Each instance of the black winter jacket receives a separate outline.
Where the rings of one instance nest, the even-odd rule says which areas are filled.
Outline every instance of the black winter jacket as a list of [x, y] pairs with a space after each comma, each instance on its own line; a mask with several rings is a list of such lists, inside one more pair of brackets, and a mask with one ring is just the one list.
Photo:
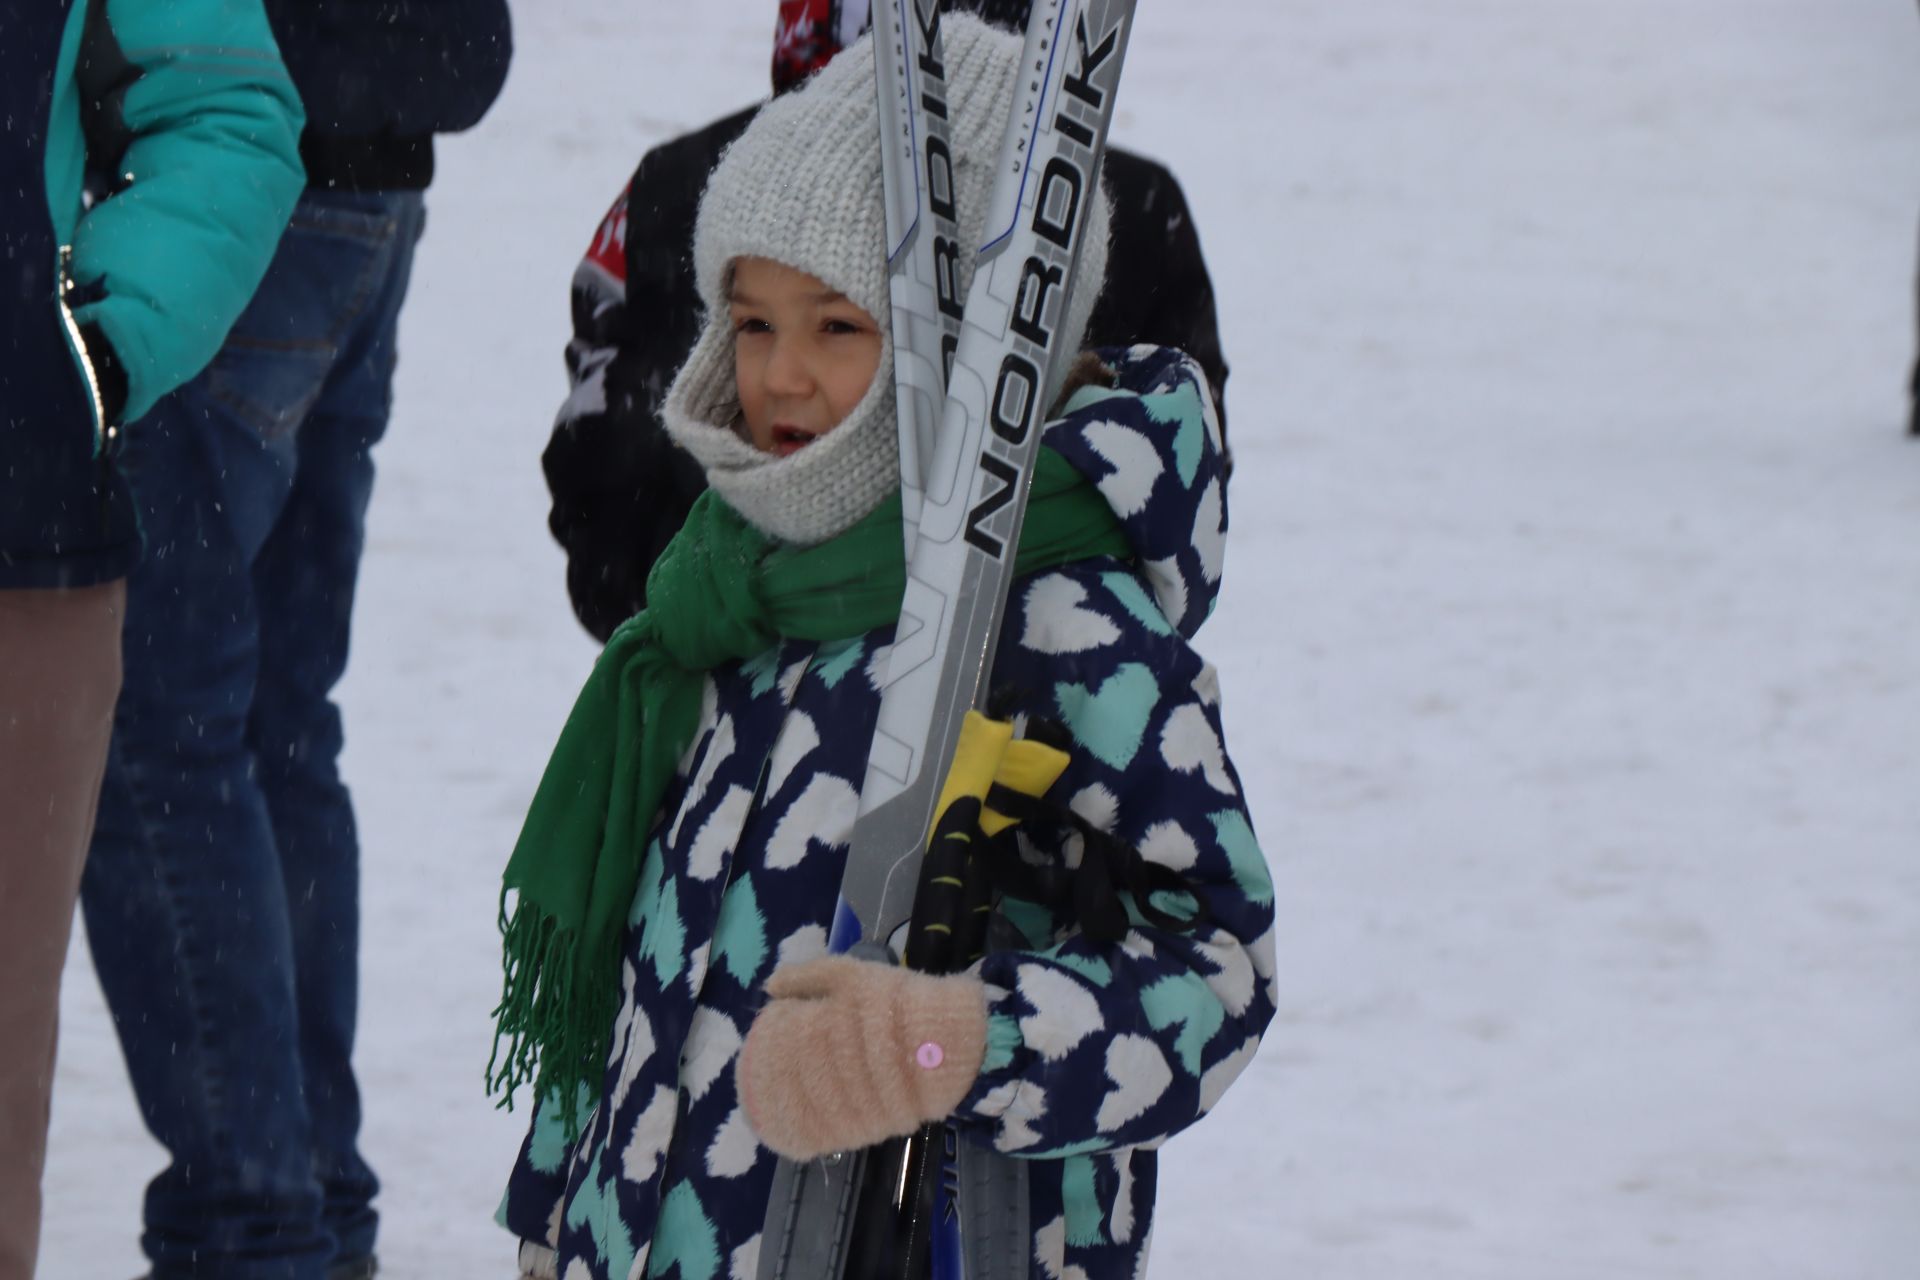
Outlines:
[[[647, 154], [596, 235], [572, 282], [573, 337], [565, 353], [573, 392], [562, 406], [542, 461], [552, 501], [549, 528], [568, 555], [568, 589], [576, 613], [587, 630], [602, 640], [645, 604], [646, 575], [706, 485], [699, 464], [671, 443], [657, 415], [673, 377], [698, 338], [703, 317], [690, 254], [698, 202], [712, 167], [758, 111], [755, 106], [664, 144]], [[1154, 161], [1109, 147], [1104, 170], [1114, 210], [1107, 283], [1090, 321], [1087, 346], [1155, 343], [1189, 352], [1204, 368], [1225, 426], [1224, 389], [1228, 373], [1217, 331], [1213, 290], [1184, 195], [1172, 174]]]
[[500, 92], [512, 54], [511, 28], [507, 0], [265, 0], [269, 19], [309, 117], [301, 152], [313, 186], [368, 190], [425, 189], [433, 174], [432, 134], [462, 131], [478, 123]]

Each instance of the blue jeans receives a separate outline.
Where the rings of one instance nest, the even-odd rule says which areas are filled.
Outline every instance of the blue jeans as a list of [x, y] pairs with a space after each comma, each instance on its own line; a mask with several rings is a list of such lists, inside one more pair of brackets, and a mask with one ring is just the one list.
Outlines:
[[157, 1280], [188, 1276], [240, 1280], [318, 1280], [329, 1266], [366, 1257], [374, 1248], [376, 1179], [356, 1148], [362, 1108], [350, 1063], [357, 1004], [359, 850], [353, 811], [336, 766], [343, 728], [329, 694], [346, 667], [351, 610], [374, 471], [369, 453], [388, 423], [397, 321], [424, 212], [419, 193], [309, 193], [303, 196], [263, 283], [210, 369], [127, 431], [122, 463], [141, 520], [145, 556], [130, 578], [124, 641], [125, 677], [82, 897], [89, 941], [145, 1122], [172, 1158], [146, 1191], [144, 1244]]

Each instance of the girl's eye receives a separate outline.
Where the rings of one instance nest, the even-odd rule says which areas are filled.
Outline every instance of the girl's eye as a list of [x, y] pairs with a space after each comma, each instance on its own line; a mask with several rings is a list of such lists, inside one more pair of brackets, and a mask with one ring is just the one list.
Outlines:
[[754, 317], [744, 317], [735, 322], [735, 334], [757, 334], [770, 332], [770, 327], [765, 320]]
[[829, 319], [824, 321], [822, 327], [824, 332], [837, 335], [855, 334], [861, 331], [859, 326], [852, 322], [842, 319]]

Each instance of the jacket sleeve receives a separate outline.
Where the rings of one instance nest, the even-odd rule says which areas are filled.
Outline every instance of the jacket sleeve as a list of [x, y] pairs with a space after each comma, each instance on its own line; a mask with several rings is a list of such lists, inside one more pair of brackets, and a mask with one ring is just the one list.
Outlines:
[[705, 485], [697, 465], [673, 446], [656, 414], [689, 341], [682, 336], [695, 320], [679, 314], [698, 305], [679, 298], [674, 263], [687, 247], [641, 229], [637, 240], [631, 230], [630, 186], [610, 209], [572, 280], [572, 335], [565, 352], [570, 392], [561, 406], [541, 462], [552, 499], [548, 527], [567, 554], [569, 594], [580, 622], [601, 641], [645, 605], [646, 577]]
[[[1046, 447], [1062, 456], [1105, 496], [1132, 549], [1132, 559], [1081, 561], [1014, 583], [993, 667], [995, 698], [1027, 721], [1052, 720], [1066, 730], [1070, 766], [1046, 800], [1075, 814], [1072, 822], [1018, 828], [1023, 857], [1055, 870], [1037, 876], [1010, 863], [1001, 877], [1002, 913], [1021, 935], [980, 963], [990, 1000], [987, 1062], [959, 1116], [975, 1138], [1016, 1154], [1055, 1157], [1158, 1143], [1207, 1112], [1250, 1060], [1273, 1013], [1273, 886], [1254, 834], [1245, 792], [1226, 751], [1217, 677], [1189, 644], [1212, 610], [1222, 581], [1227, 520], [1218, 432], [1201, 367], [1178, 351], [1136, 348], [1105, 352], [1115, 369], [1114, 387], [1084, 389], [1047, 428]], [[1114, 875], [1127, 916], [1117, 920], [1098, 870], [1141, 866], [1145, 876]], [[1017, 895], [1053, 897], [1065, 887], [1074, 890], [1073, 909], [1019, 902]], [[1090, 934], [1072, 916], [1102, 925]]]
[[601, 641], [645, 604], [647, 575], [706, 486], [701, 467], [669, 438], [658, 414], [675, 375], [694, 345], [704, 320], [691, 259], [695, 217], [708, 174], [723, 149], [744, 130], [757, 108], [749, 108], [659, 146], [643, 157], [627, 189], [609, 212], [573, 279], [573, 334], [566, 353], [571, 390], [557, 417], [542, 462], [552, 501], [548, 527], [567, 554], [569, 595], [581, 623]]
[[110, 342], [127, 379], [126, 419], [138, 418], [162, 396], [194, 375], [212, 358], [261, 279], [305, 181], [297, 144], [305, 116], [257, 0], [92, 0], [106, 5], [107, 23], [91, 23], [83, 59], [123, 60], [129, 71], [114, 104], [124, 144], [110, 196], [85, 213], [75, 231], [72, 267], [79, 323], [97, 325]]
[[[1100, 943], [1044, 912], [1021, 924], [1031, 947], [988, 954], [979, 971], [990, 992], [988, 1050], [983, 1072], [957, 1115], [976, 1137], [1012, 1154], [1048, 1158], [1156, 1144], [1203, 1116], [1250, 1060], [1273, 1011], [1273, 886], [1252, 829], [1241, 783], [1225, 751], [1216, 676], [1156, 610], [1142, 580], [1116, 561], [1101, 573], [1077, 565], [1018, 584], [994, 681], [1018, 688], [1030, 714], [1059, 720], [1073, 736], [1072, 765], [1051, 793], [1087, 821], [1177, 874], [1182, 893], [1202, 904], [1201, 925], [1189, 934], [1153, 927], [1134, 911], [1132, 929], [1119, 944]], [[1031, 843], [1073, 853], [1076, 836], [1037, 832]], [[1153, 904], [1180, 916], [1191, 909], [1156, 893]]]

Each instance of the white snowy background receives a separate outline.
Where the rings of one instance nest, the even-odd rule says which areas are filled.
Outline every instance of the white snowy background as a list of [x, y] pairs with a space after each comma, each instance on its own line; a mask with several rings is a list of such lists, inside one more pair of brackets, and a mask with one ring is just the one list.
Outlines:
[[[1215, 1115], [1167, 1148], [1153, 1274], [1327, 1280], [1909, 1280], [1920, 1275], [1920, 442], [1901, 438], [1920, 199], [1920, 15], [1907, 0], [1143, 0], [1115, 138], [1172, 164], [1189, 194], [1219, 292], [1237, 470], [1226, 601], [1201, 642], [1222, 673], [1231, 744], [1279, 883], [1281, 1011], [1258, 1058]], [[510, 1242], [489, 1222], [524, 1116], [493, 1113], [479, 1092], [497, 983], [496, 879], [549, 747], [594, 652], [569, 615], [537, 461], [562, 392], [568, 273], [643, 149], [758, 97], [766, 84], [772, 0], [521, 0], [516, 63], [502, 101], [476, 133], [446, 142], [405, 322], [397, 410], [381, 466], [345, 708], [366, 854], [365, 1147], [384, 1179], [383, 1273], [396, 1279], [510, 1277]], [[53, 1280], [125, 1280], [138, 1272], [139, 1193], [162, 1159], [141, 1128], [79, 938], [67, 978], [42, 1273]]]

